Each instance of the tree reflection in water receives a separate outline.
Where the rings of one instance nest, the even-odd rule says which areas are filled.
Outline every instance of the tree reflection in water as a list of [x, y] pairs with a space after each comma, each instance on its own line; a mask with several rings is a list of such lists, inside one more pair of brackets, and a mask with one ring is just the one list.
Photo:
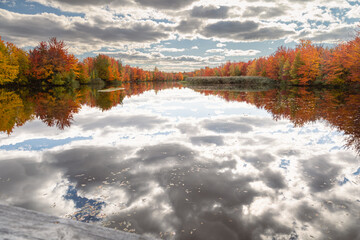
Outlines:
[[38, 90], [34, 91], [27, 89], [19, 89], [13, 90], [4, 88], [0, 89], [0, 131], [11, 134], [14, 128], [21, 126], [26, 122], [36, 118], [40, 119], [50, 127], [55, 126], [61, 130], [70, 126], [73, 120], [74, 114], [78, 113], [82, 106], [87, 106], [99, 108], [103, 111], [109, 110], [117, 105], [121, 105], [125, 97], [129, 97], [140, 94], [146, 91], [153, 90], [157, 91], [168, 88], [179, 87], [179, 84], [172, 82], [154, 83], [153, 82], [136, 84], [130, 83], [125, 83], [118, 87], [126, 88], [124, 91], [98, 92], [98, 88], [93, 88], [86, 86], [76, 89], [68, 89], [61, 87], [56, 87], [49, 90]]
[[347, 147], [353, 147], [360, 153], [360, 91], [343, 91], [339, 89], [314, 89], [293, 87], [285, 90], [275, 89], [259, 92], [252, 92], [236, 91], [236, 89], [228, 90], [223, 90], [219, 89], [213, 90], [206, 89], [207, 87], [196, 87], [195, 90], [205, 95], [216, 95], [228, 101], [232, 101], [245, 102], [254, 105], [258, 108], [264, 109], [271, 113], [275, 120], [284, 119], [288, 119], [297, 127], [301, 127], [305, 124], [324, 119], [327, 123], [341, 131], [347, 136]]

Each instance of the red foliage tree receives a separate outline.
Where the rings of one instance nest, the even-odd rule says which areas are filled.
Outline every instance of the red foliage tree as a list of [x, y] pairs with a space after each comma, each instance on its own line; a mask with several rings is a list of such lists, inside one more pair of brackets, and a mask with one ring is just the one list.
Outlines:
[[47, 80], [48, 82], [56, 84], [55, 81], [55, 77], [63, 78], [67, 74], [69, 74], [71, 70], [75, 68], [77, 60], [73, 55], [68, 53], [65, 43], [63, 41], [59, 41], [55, 38], [51, 38], [48, 42], [41, 41], [38, 46], [31, 50], [29, 54], [30, 65], [29, 74], [30, 77], [36, 80]]

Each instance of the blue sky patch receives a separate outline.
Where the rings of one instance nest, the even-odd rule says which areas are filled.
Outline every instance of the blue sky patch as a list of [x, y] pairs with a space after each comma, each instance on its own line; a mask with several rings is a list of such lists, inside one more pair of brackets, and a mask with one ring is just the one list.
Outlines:
[[44, 138], [36, 139], [32, 139], [24, 141], [20, 143], [13, 144], [0, 146], [0, 150], [1, 149], [8, 151], [16, 150], [31, 151], [40, 151], [46, 149], [50, 149], [59, 146], [65, 145], [75, 141], [87, 140], [91, 140], [93, 138], [91, 137], [74, 137], [76, 138], [56, 139], [57, 140]]
[[81, 13], [64, 12], [57, 8], [55, 8], [43, 5], [36, 2], [21, 0], [8, 0], [6, 1], [0, 1], [0, 8], [8, 10], [14, 12], [22, 14], [32, 14], [51, 13], [58, 15], [62, 15], [70, 17], [77, 16], [83, 17], [86, 15]]
[[101, 210], [104, 205], [105, 207], [105, 202], [95, 200], [82, 197], [78, 195], [78, 191], [75, 187], [71, 186], [70, 185], [65, 196], [64, 195], [64, 199], [73, 201], [75, 203], [75, 207], [79, 209], [77, 212], [72, 215], [72, 219], [73, 218], [79, 221], [86, 222], [91, 222], [100, 221], [101, 219], [99, 216]]
[[280, 168], [287, 169], [288, 166], [290, 166], [290, 160], [282, 159], [281, 158], [281, 162], [279, 166]]

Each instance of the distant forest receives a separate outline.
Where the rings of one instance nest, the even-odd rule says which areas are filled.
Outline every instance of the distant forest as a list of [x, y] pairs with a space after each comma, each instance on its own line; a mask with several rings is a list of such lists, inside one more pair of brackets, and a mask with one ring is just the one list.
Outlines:
[[342, 85], [356, 82], [360, 84], [360, 33], [359, 31], [353, 40], [341, 43], [332, 48], [326, 48], [312, 44], [310, 40], [301, 40], [295, 49], [281, 47], [274, 53], [267, 57], [262, 57], [246, 62], [228, 62], [218, 67], [212, 68], [207, 67], [193, 72], [186, 73], [187, 76], [262, 76], [294, 85], [304, 85], [323, 84]]
[[341, 43], [332, 48], [315, 45], [310, 40], [301, 40], [295, 49], [281, 47], [273, 54], [267, 57], [262, 57], [246, 62], [228, 62], [218, 67], [212, 68], [207, 67], [193, 72], [181, 73], [169, 73], [160, 71], [156, 68], [152, 71], [147, 71], [140, 68], [122, 64], [122, 62], [111, 57], [101, 54], [95, 57], [89, 57], [80, 62], [74, 55], [68, 53], [65, 43], [54, 38], [46, 42], [40, 42], [38, 46], [27, 52], [10, 43], [6, 43], [0, 39], [0, 85], [10, 84], [15, 85], [34, 85], [39, 84], [62, 85], [69, 85], [76, 81], [82, 84], [88, 84], [95, 80], [100, 79], [106, 82], [120, 81], [124, 82], [141, 81], [180, 81], [187, 77], [202, 76], [262, 76], [293, 85], [303, 85], [324, 84], [341, 85], [360, 82], [360, 33], [358, 32], [353, 40]]

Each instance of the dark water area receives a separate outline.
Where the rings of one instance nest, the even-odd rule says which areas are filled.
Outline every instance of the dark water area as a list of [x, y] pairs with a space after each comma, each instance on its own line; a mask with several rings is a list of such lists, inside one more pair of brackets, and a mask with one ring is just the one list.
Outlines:
[[350, 239], [360, 239], [360, 94], [354, 91], [296, 88], [261, 91], [245, 91], [241, 89], [214, 87], [184, 87], [176, 82], [124, 84], [121, 91], [99, 92], [97, 88], [85, 87], [71, 90], [56, 88], [50, 91], [16, 90], [0, 89], [0, 202], [46, 213], [163, 239]]

